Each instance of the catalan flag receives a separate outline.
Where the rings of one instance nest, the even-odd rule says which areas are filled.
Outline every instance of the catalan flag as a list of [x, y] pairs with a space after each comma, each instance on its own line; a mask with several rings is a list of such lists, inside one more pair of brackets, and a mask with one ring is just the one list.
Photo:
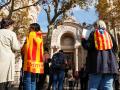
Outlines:
[[97, 50], [107, 50], [112, 48], [113, 46], [112, 40], [111, 37], [107, 31], [105, 29], [101, 34], [101, 31], [100, 30], [96, 30], [94, 33], [94, 36], [95, 46]]
[[44, 69], [43, 58], [43, 44], [42, 33], [41, 32], [37, 32], [34, 31], [30, 32], [30, 33], [27, 37], [26, 42], [24, 46], [24, 66], [23, 67], [24, 71], [26, 71], [34, 73], [44, 73]]

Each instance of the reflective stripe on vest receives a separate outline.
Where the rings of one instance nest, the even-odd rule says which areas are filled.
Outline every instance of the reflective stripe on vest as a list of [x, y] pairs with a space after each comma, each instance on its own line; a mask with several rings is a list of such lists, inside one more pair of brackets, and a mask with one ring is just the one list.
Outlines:
[[105, 29], [103, 34], [102, 34], [98, 31], [100, 30], [96, 30], [94, 33], [94, 36], [95, 46], [97, 50], [107, 50], [112, 48], [113, 46], [112, 40], [110, 35], [109, 34]]

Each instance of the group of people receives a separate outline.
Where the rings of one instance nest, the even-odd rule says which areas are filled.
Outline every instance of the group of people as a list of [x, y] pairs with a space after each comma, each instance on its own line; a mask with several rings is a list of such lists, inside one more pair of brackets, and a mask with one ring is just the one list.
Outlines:
[[[22, 78], [20, 79], [22, 82], [22, 84], [19, 84], [24, 86], [21, 89], [21, 85], [19, 89], [28, 90], [40, 90], [43, 88], [44, 82], [48, 73], [50, 76], [49, 81], [48, 90], [50, 90], [52, 84], [53, 90], [56, 90], [57, 87], [56, 86], [57, 81], [59, 81], [59, 90], [62, 90], [63, 88], [64, 75], [65, 59], [63, 54], [63, 50], [61, 50], [53, 55], [52, 60], [50, 58], [49, 51], [46, 49], [44, 50], [42, 33], [40, 27], [41, 26], [37, 23], [34, 23], [30, 24], [29, 29], [29, 33], [26, 37], [26, 39], [22, 47], [20, 47], [20, 44], [16, 34], [13, 30], [15, 25], [13, 20], [8, 18], [3, 18], [0, 23], [0, 67], [1, 65], [0, 72], [0, 90], [8, 90], [8, 84], [14, 81], [15, 69], [15, 53], [17, 52], [21, 52], [22, 60], [23, 58], [22, 73]], [[49, 62], [51, 62], [52, 63], [49, 69]]]
[[[24, 44], [21, 48], [17, 37], [17, 35], [12, 31], [14, 27], [14, 21], [11, 19], [5, 18], [1, 20], [0, 31], [0, 80], [0, 90], [8, 90], [7, 86], [10, 82], [14, 81], [15, 67], [15, 52], [17, 51], [21, 51], [21, 53], [23, 60], [23, 65], [22, 69], [23, 75], [23, 90], [40, 90], [43, 85], [46, 78], [47, 74], [49, 74], [49, 81], [48, 90], [50, 90], [51, 84], [53, 90], [63, 90], [63, 85], [65, 74], [65, 68], [67, 64], [67, 62], [65, 58], [63, 50], [60, 50], [56, 53], [50, 59], [50, 56], [48, 52], [50, 50], [44, 50], [42, 33], [39, 24], [35, 23], [30, 24], [29, 29], [29, 33], [26, 37], [26, 39]], [[87, 38], [82, 36], [81, 41], [83, 48], [87, 50], [87, 54], [85, 66], [79, 73], [80, 78], [81, 78], [80, 82], [87, 81], [85, 85], [88, 85], [86, 86], [81, 85], [82, 90], [113, 90], [114, 77], [119, 74], [118, 73], [119, 68], [118, 66], [116, 54], [117, 52], [117, 46], [116, 42], [113, 37], [108, 31], [105, 22], [101, 20], [98, 20], [95, 25], [93, 30]], [[82, 79], [83, 75], [82, 74], [84, 69], [88, 76], [87, 80]], [[51, 62], [50, 68], [49, 66], [49, 62]]]
[[35, 90], [36, 88], [36, 80], [37, 74], [43, 74], [44, 72], [43, 52], [43, 41], [41, 29], [39, 24], [35, 23], [30, 24], [29, 29], [29, 33], [26, 37], [26, 39], [24, 44], [21, 48], [20, 45], [20, 44], [16, 34], [13, 30], [15, 25], [13, 20], [8, 18], [4, 18], [1, 20], [0, 27], [0, 68], [0, 90], [8, 90], [8, 84], [14, 81], [15, 69], [15, 53], [18, 52], [16, 51], [21, 52], [23, 60], [23, 70], [22, 68], [23, 72], [23, 90]]

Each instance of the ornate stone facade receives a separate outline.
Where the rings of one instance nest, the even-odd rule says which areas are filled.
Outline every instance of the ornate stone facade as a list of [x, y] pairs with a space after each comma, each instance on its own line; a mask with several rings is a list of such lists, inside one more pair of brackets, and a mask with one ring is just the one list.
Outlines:
[[64, 25], [60, 25], [55, 29], [54, 29], [52, 33], [51, 46], [51, 56], [57, 51], [61, 49], [63, 49], [65, 53], [67, 61], [69, 59], [71, 59], [72, 63], [74, 63], [74, 67], [77, 72], [78, 70], [81, 66], [82, 65], [85, 63], [85, 54], [84, 54], [85, 52], [81, 46], [81, 41], [80, 39], [82, 31], [82, 26], [74, 20], [72, 18], [68, 18], [63, 24]]

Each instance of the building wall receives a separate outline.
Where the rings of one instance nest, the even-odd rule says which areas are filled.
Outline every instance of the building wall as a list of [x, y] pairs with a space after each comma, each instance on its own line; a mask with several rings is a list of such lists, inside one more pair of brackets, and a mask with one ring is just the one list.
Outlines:
[[52, 33], [51, 46], [51, 56], [57, 51], [61, 49], [63, 49], [64, 52], [66, 56], [68, 56], [67, 60], [68, 59], [73, 59], [72, 62], [74, 63], [72, 63], [74, 67], [74, 68], [77, 72], [81, 66], [85, 64], [85, 52], [81, 45], [81, 39], [80, 39], [82, 31], [82, 26], [76, 22], [73, 18], [69, 18], [65, 21], [64, 21], [63, 25], [59, 25], [56, 29], [54, 29]]

